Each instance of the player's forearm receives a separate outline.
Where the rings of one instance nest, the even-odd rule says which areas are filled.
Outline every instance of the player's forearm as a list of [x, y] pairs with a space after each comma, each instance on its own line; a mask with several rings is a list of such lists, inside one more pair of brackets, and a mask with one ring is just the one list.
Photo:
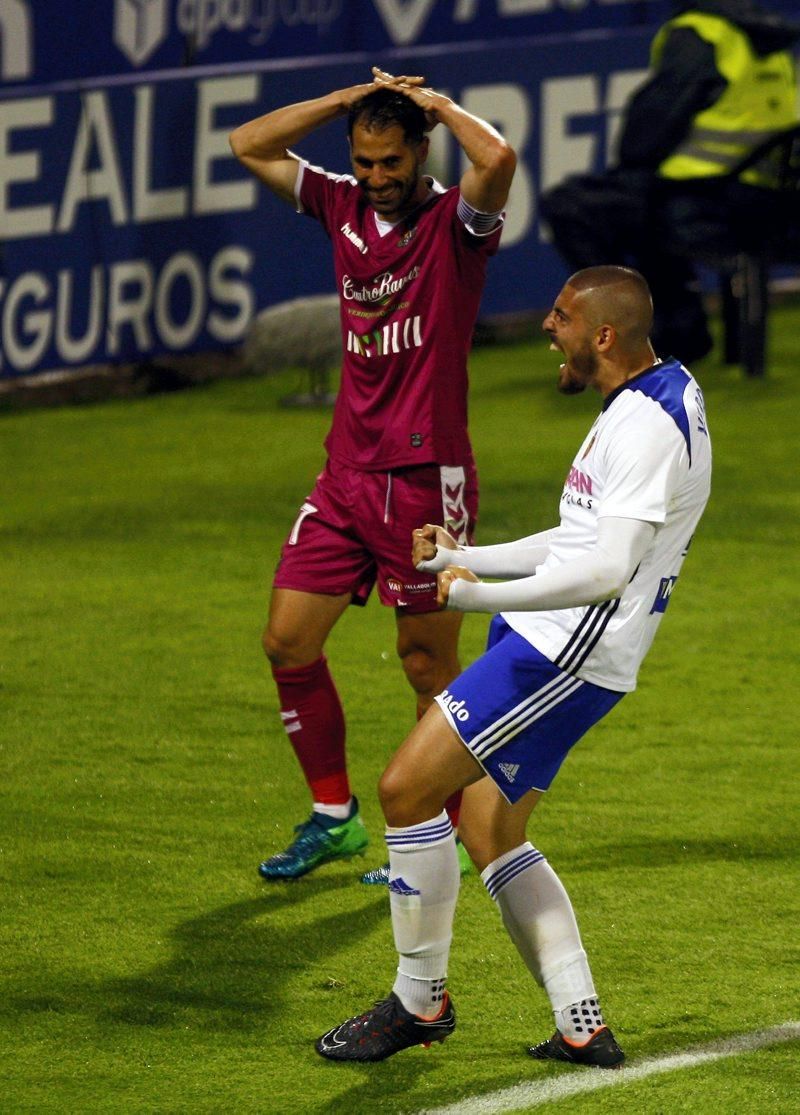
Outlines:
[[437, 104], [437, 117], [453, 134], [469, 160], [474, 166], [485, 169], [491, 169], [513, 152], [501, 135], [491, 124], [473, 115], [451, 100], [443, 100], [444, 104]]
[[619, 581], [615, 568], [608, 568], [604, 562], [588, 561], [590, 554], [539, 575], [495, 584], [475, 583], [459, 579], [451, 585], [448, 601], [448, 610], [492, 613], [506, 611], [535, 611], [583, 606], [597, 603], [617, 595]]
[[434, 558], [429, 561], [418, 564], [418, 568], [433, 572], [441, 571], [449, 565], [463, 566], [477, 575], [510, 579], [530, 576], [545, 559], [550, 549], [550, 542], [556, 528], [510, 542], [480, 547], [464, 546], [454, 551], [439, 547]]
[[238, 158], [267, 161], [286, 158], [288, 149], [318, 128], [347, 113], [348, 107], [341, 91], [336, 91], [321, 97], [283, 107], [241, 125], [230, 136], [231, 147]]
[[485, 121], [469, 113], [454, 102], [448, 101], [437, 109], [437, 119], [451, 131], [471, 164], [461, 181], [461, 191], [466, 200], [477, 209], [486, 212], [500, 211], [505, 205], [516, 166], [516, 154], [495, 128]]
[[549, 568], [537, 575], [499, 584], [474, 583], [459, 579], [451, 584], [447, 609], [494, 613], [504, 611], [536, 611], [586, 606], [620, 596], [631, 579], [652, 541], [655, 531], [654, 524], [633, 520], [614, 519], [601, 520], [597, 546], [590, 551], [561, 565]]

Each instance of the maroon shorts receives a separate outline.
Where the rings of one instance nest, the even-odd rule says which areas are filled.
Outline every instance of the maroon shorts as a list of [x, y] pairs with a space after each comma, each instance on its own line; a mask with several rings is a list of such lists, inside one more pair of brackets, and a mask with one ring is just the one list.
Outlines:
[[302, 508], [283, 547], [273, 587], [323, 594], [351, 593], [353, 604], [364, 605], [376, 581], [381, 602], [412, 614], [436, 611], [436, 577], [416, 570], [411, 562], [412, 530], [427, 523], [443, 524], [460, 543], [471, 542], [477, 513], [478, 491], [474, 466], [418, 466], [389, 471], [359, 471], [337, 461], [329, 460]]

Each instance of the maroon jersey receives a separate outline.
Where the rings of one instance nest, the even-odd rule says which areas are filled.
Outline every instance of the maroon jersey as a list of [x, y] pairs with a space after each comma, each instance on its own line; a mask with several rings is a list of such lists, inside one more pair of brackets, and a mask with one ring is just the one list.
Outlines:
[[342, 376], [331, 428], [325, 443], [329, 455], [364, 470], [384, 470], [431, 463], [450, 465], [469, 463], [473, 459], [467, 429], [467, 358], [485, 279], [487, 259], [497, 251], [501, 228], [481, 238], [469, 232], [457, 215], [459, 188], [445, 189], [433, 180], [430, 198], [382, 237], [379, 233], [373, 211], [352, 176], [335, 175], [301, 161], [297, 189], [300, 210], [320, 221], [332, 241], [343, 338]]

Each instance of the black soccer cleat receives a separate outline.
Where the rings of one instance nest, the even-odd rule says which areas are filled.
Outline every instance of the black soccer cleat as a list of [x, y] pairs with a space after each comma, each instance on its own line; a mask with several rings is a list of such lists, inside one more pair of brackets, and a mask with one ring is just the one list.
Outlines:
[[446, 992], [442, 1013], [434, 1020], [424, 1020], [406, 1010], [393, 991], [387, 999], [377, 1002], [371, 1010], [349, 1019], [327, 1032], [316, 1041], [315, 1048], [321, 1056], [338, 1061], [375, 1062], [383, 1060], [406, 1048], [418, 1045], [428, 1046], [434, 1042], [441, 1042], [454, 1031], [456, 1022], [453, 1004]]
[[528, 1048], [529, 1055], [538, 1060], [553, 1060], [587, 1066], [611, 1069], [620, 1068], [625, 1060], [625, 1056], [608, 1027], [604, 1026], [597, 1030], [589, 1041], [581, 1045], [573, 1044], [558, 1031], [549, 1039], [537, 1045]]

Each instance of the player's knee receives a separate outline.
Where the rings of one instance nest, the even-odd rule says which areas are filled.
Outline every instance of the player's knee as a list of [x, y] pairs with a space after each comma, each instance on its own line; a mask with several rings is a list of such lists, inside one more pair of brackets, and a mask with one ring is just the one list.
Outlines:
[[397, 770], [395, 765], [390, 765], [381, 776], [378, 786], [378, 796], [384, 814], [388, 820], [395, 814], [397, 803], [402, 802], [406, 786], [407, 780], [402, 772]]
[[417, 647], [411, 649], [405, 653], [401, 653], [401, 662], [408, 681], [419, 697], [427, 703], [458, 673], [457, 663], [444, 662], [425, 649]]
[[424, 788], [417, 785], [412, 773], [402, 764], [390, 764], [379, 781], [378, 790], [379, 800], [387, 823], [392, 826], [402, 826], [417, 823], [421, 816], [425, 820]]
[[401, 653], [400, 657], [402, 666], [406, 676], [413, 689], [418, 693], [426, 691], [430, 683], [432, 672], [432, 657], [425, 651], [415, 648]]
[[277, 639], [273, 631], [267, 626], [262, 633], [261, 640], [262, 648], [267, 658], [273, 665], [278, 666], [282, 665], [281, 659], [284, 651], [281, 641]]
[[274, 668], [290, 668], [305, 665], [319, 655], [315, 648], [308, 648], [301, 639], [283, 634], [268, 625], [263, 631], [261, 641], [265, 655]]

